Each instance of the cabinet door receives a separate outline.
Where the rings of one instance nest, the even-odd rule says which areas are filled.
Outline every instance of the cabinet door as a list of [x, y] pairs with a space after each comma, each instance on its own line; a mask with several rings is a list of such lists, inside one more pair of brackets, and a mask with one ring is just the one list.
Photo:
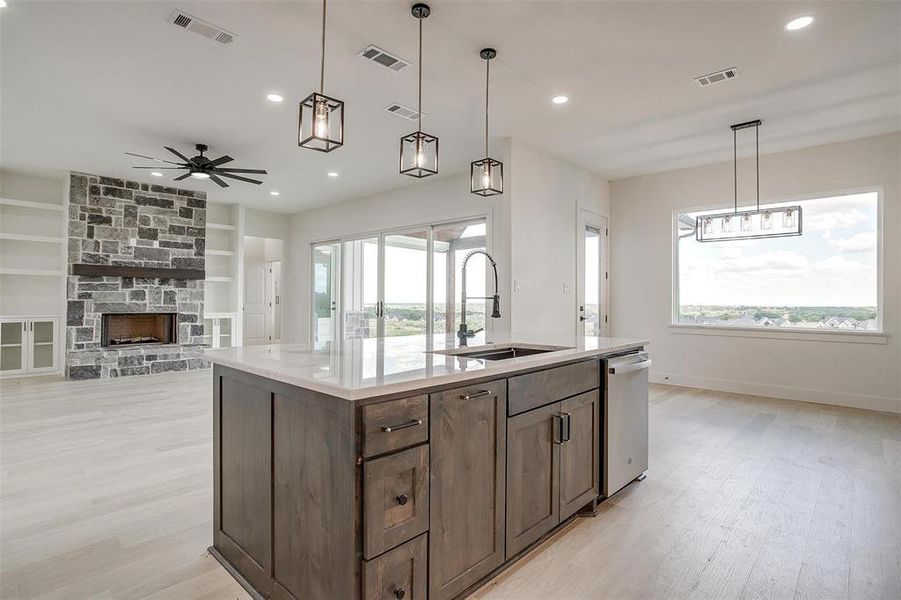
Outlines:
[[57, 368], [57, 358], [58, 320], [51, 318], [46, 319], [35, 319], [28, 322], [28, 372], [55, 372]]
[[0, 323], [0, 375], [5, 376], [23, 373], [26, 369], [27, 361], [27, 320], [14, 320], [10, 319]]
[[598, 389], [560, 402], [560, 409], [563, 416], [563, 441], [560, 447], [560, 488], [559, 499], [561, 520], [565, 519], [600, 494], [600, 468], [599, 461], [600, 425], [599, 414], [600, 406]]
[[560, 521], [558, 497], [560, 437], [560, 403], [552, 404], [507, 419], [507, 487], [506, 558], [511, 558], [557, 525]]
[[502, 380], [433, 394], [430, 399], [431, 488], [430, 493], [429, 572], [429, 600], [441, 600], [454, 597], [502, 564], [504, 557], [506, 381]]

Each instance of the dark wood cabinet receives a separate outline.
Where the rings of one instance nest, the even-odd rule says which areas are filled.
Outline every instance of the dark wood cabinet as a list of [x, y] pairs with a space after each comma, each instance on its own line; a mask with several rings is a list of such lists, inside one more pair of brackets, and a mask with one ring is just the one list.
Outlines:
[[510, 558], [540, 538], [559, 523], [559, 443], [560, 421], [559, 402], [509, 418], [507, 422], [507, 503], [506, 526], [506, 557]]
[[506, 379], [442, 392], [430, 395], [430, 424], [431, 472], [429, 552], [429, 600], [442, 600], [454, 597], [501, 565], [504, 559]]
[[598, 389], [563, 401], [560, 404], [566, 440], [560, 444], [560, 459], [559, 512], [561, 521], [569, 517], [593, 499], [598, 497], [600, 492], [600, 420], [599, 416], [600, 404]]

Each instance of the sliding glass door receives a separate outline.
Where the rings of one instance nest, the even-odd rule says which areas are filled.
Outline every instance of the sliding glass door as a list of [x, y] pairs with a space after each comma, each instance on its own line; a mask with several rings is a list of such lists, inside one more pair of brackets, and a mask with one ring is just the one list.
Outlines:
[[[460, 321], [462, 263], [467, 253], [475, 249], [485, 250], [487, 243], [485, 219], [388, 232], [361, 238], [313, 245], [313, 342], [347, 339], [454, 333]], [[471, 260], [467, 274], [468, 296], [486, 296], [485, 257], [477, 256]], [[485, 327], [486, 317], [485, 300], [471, 300], [467, 305], [467, 323], [473, 330]]]

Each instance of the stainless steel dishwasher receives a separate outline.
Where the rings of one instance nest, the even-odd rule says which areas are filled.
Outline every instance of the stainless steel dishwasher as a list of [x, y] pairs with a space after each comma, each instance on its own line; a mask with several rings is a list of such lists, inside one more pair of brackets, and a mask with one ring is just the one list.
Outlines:
[[606, 497], [611, 496], [634, 480], [643, 477], [643, 473], [648, 469], [648, 369], [652, 362], [646, 352], [636, 352], [604, 359], [605, 386], [604, 399], [604, 425], [605, 437], [603, 483], [602, 493]]

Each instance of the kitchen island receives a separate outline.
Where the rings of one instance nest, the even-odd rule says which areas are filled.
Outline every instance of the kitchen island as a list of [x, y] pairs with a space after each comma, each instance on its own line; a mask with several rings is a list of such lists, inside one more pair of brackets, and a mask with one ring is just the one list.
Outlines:
[[581, 510], [592, 511], [601, 495], [603, 435], [603, 377], [600, 359], [640, 351], [649, 341], [592, 337], [565, 340], [523, 335], [478, 347], [458, 348], [454, 336], [414, 336], [305, 345], [291, 344], [246, 347], [208, 352], [214, 368], [214, 541], [211, 552], [254, 597], [281, 599], [327, 598], [444, 600], [465, 596]]

